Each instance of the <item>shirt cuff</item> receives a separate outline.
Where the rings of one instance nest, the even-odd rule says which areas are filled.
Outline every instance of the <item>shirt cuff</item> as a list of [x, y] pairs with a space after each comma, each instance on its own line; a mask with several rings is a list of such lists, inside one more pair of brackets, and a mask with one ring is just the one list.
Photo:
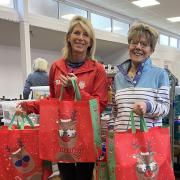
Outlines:
[[145, 101], [147, 109], [146, 108], [146, 113], [152, 112], [151, 111], [152, 107], [150, 102], [149, 101]]

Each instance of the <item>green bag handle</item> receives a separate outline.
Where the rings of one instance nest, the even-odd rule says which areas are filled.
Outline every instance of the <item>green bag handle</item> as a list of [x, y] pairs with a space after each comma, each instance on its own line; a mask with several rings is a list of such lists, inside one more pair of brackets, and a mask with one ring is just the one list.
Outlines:
[[17, 121], [17, 125], [18, 129], [24, 129], [24, 125], [25, 121], [23, 116], [22, 115], [22, 120], [19, 124], [19, 121]]
[[[16, 115], [17, 116], [15, 112], [8, 127], [8, 129], [12, 129], [12, 126], [15, 120]], [[19, 122], [17, 122], [17, 126], [19, 127]]]
[[99, 119], [98, 107], [98, 103], [96, 99], [92, 99], [90, 100], [89, 101], [90, 109], [92, 122], [93, 130], [94, 139], [95, 145], [101, 149], [102, 149], [101, 139], [100, 136], [101, 136], [100, 133], [100, 122], [98, 121]]
[[[143, 116], [140, 116], [140, 130], [143, 132], [147, 132], [148, 130], [146, 122]], [[135, 133], [136, 133], [135, 123], [134, 116], [134, 114], [132, 110], [130, 113], [131, 127], [133, 135]]]
[[[19, 130], [20, 129], [23, 130], [24, 128], [25, 120], [27, 120], [27, 121], [32, 128], [34, 128], [34, 124], [30, 118], [26, 115], [21, 115], [20, 118], [21, 116], [22, 120], [20, 124], [18, 120], [17, 122], [17, 126]], [[17, 114], [15, 112], [8, 127], [9, 130], [12, 130], [12, 126], [15, 120], [15, 117], [19, 115], [15, 115]]]
[[[71, 78], [72, 85], [75, 93], [75, 98], [74, 98], [77, 102], [77, 100], [81, 100], [81, 96], [80, 91], [75, 78]], [[64, 86], [61, 86], [60, 95], [59, 100], [62, 100], [62, 98], [64, 90]]]
[[77, 82], [75, 78], [71, 78], [72, 83], [75, 93], [75, 100], [81, 100], [81, 96], [79, 88], [77, 84]]
[[29, 115], [24, 115], [24, 117], [32, 128], [34, 128], [34, 124], [32, 120], [27, 116]]

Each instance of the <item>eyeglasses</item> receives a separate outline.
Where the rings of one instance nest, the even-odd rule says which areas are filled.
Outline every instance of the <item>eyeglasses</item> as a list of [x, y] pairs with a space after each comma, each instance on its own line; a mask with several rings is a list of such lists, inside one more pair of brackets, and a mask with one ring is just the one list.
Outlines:
[[76, 130], [73, 129], [69, 129], [65, 130], [61, 129], [60, 131], [59, 129], [59, 136], [62, 137], [67, 136], [71, 138], [74, 138], [76, 135]]
[[141, 48], [145, 48], [149, 46], [150, 44], [147, 42], [143, 41], [139, 41], [131, 40], [130, 44], [133, 46], [138, 46], [136, 45], [140, 44]]

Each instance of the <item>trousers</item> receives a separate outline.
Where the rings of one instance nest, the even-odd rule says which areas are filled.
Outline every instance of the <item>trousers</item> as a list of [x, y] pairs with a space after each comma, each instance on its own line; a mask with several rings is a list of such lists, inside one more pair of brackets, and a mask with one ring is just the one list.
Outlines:
[[60, 172], [60, 176], [62, 180], [92, 180], [93, 175], [94, 163], [58, 163], [59, 170]]

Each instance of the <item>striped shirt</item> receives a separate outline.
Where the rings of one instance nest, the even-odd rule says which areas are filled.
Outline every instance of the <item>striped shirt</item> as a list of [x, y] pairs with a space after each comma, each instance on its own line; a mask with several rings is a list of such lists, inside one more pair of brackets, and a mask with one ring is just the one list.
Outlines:
[[[147, 112], [144, 117], [147, 123], [148, 128], [155, 126], [162, 126], [162, 118], [168, 114], [170, 105], [169, 98], [169, 81], [168, 76], [165, 70], [161, 68], [152, 65], [150, 57], [147, 60], [139, 65], [136, 75], [132, 81], [129, 77], [127, 73], [131, 63], [130, 59], [126, 61], [118, 67], [120, 72], [116, 74], [114, 81], [114, 85], [115, 91], [113, 95], [113, 105], [111, 117], [108, 125], [110, 129], [114, 128], [115, 131], [124, 131], [130, 128], [130, 112], [135, 102], [144, 101], [147, 106]], [[139, 117], [135, 115], [135, 127], [139, 130], [140, 124]]]

